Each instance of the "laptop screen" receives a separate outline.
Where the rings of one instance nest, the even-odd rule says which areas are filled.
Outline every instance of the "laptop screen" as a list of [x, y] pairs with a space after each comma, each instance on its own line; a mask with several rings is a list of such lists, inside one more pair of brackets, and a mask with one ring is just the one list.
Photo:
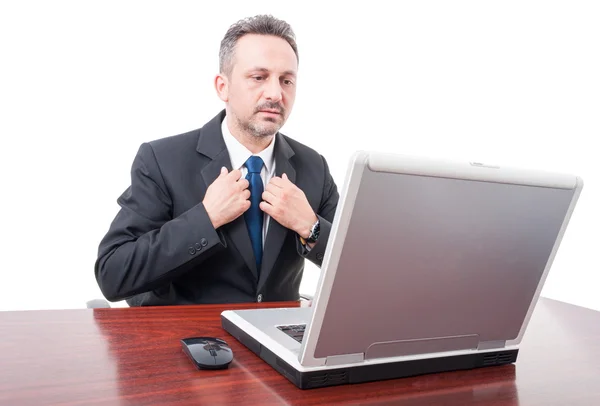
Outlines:
[[[314, 354], [316, 358], [365, 352], [365, 359], [431, 351], [476, 346], [480, 343], [514, 339], [518, 334], [551, 253], [574, 194], [575, 190], [380, 172], [373, 172], [365, 167]], [[383, 346], [371, 345], [390, 341], [399, 345]]]

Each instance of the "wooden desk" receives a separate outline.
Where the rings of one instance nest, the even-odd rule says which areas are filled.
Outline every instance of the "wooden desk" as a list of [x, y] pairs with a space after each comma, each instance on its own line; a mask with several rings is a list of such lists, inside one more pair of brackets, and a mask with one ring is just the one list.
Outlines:
[[[239, 306], [192, 306], [186, 307], [4, 312], [0, 314], [0, 405], [155, 405], [282, 404], [333, 404], [340, 403], [422, 405], [600, 405], [600, 313], [543, 298], [536, 309], [516, 365], [423, 376], [363, 384], [301, 391], [226, 333], [220, 326], [219, 314], [226, 308], [293, 306], [298, 304], [283, 303]], [[222, 371], [197, 371], [182, 351], [179, 338], [202, 335], [217, 336], [230, 342], [235, 358], [229, 369]]]

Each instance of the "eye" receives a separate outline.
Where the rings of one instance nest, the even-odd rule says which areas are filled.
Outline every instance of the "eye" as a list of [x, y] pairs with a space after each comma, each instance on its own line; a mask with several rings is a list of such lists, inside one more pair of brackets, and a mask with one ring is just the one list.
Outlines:
[[256, 76], [252, 76], [252, 79], [256, 81], [261, 81], [265, 78], [263, 76], [255, 75]]
[[290, 86], [294, 84], [293, 81], [292, 81], [288, 79], [284, 79], [284, 84]]

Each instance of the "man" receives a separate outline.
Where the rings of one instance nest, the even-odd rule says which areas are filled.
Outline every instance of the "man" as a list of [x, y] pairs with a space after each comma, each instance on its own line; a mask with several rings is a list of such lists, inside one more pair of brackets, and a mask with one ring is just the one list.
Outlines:
[[325, 159], [315, 151], [278, 132], [289, 116], [295, 100], [298, 64], [298, 52], [293, 31], [287, 23], [269, 16], [258, 16], [237, 22], [226, 33], [220, 48], [220, 72], [215, 79], [216, 92], [226, 108], [201, 128], [187, 133], [142, 144], [134, 160], [131, 171], [131, 186], [117, 199], [121, 208], [100, 244], [95, 269], [96, 279], [105, 297], [111, 301], [126, 300], [130, 306], [298, 300], [305, 259], [321, 265], [339, 195]]

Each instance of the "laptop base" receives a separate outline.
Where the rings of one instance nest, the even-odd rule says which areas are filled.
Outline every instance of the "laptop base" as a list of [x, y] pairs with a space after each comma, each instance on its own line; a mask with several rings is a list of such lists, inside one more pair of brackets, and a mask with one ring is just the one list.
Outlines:
[[511, 364], [516, 362], [518, 354], [518, 349], [489, 352], [484, 353], [406, 361], [349, 367], [344, 367], [322, 371], [299, 372], [237, 326], [225, 318], [221, 316], [222, 326], [226, 331], [300, 389], [308, 389], [348, 384], [353, 384], [400, 378], [433, 373], [437, 373]]

